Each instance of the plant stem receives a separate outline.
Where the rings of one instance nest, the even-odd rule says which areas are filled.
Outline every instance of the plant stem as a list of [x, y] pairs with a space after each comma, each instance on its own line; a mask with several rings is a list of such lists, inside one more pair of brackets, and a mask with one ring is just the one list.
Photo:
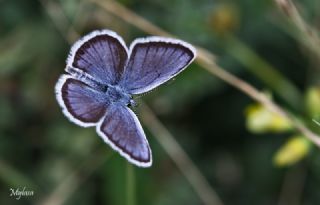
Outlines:
[[135, 205], [135, 183], [134, 168], [132, 164], [128, 163], [127, 164], [126, 175], [127, 181], [126, 179], [127, 184], [126, 191], [126, 199], [127, 197], [126, 205]]

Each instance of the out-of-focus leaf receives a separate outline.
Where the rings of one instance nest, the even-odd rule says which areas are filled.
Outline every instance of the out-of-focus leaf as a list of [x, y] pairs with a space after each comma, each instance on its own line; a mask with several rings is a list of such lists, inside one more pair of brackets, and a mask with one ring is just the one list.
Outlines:
[[237, 29], [238, 29], [240, 22], [240, 18], [239, 11], [236, 5], [230, 4], [222, 4], [216, 7], [215, 7], [209, 19], [209, 24], [215, 32], [223, 36], [225, 34], [232, 33]]

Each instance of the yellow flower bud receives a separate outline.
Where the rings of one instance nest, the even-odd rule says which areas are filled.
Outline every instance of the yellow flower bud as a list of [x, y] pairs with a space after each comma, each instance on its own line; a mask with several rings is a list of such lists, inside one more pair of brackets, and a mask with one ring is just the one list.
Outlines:
[[281, 167], [284, 166], [288, 166], [293, 164], [299, 161], [305, 157], [308, 153], [310, 149], [310, 143], [305, 137], [301, 136], [295, 136], [291, 138], [277, 151], [277, 152], [274, 157], [274, 164]]
[[307, 90], [307, 92], [305, 98], [306, 109], [308, 113], [311, 118], [316, 118], [316, 119], [320, 117], [320, 88], [318, 87], [312, 87]]
[[287, 131], [292, 129], [292, 126], [290, 122], [285, 118], [276, 113], [270, 111], [260, 104], [253, 104], [255, 105], [250, 105], [246, 110], [246, 125], [248, 129], [249, 130], [254, 133], [273, 132], [275, 133]]

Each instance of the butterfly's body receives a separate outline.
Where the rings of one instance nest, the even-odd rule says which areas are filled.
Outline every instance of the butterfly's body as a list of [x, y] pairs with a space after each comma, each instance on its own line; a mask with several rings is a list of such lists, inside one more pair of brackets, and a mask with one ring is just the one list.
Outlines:
[[112, 31], [106, 30], [95, 31], [87, 35], [74, 44], [67, 60], [67, 65], [65, 71], [68, 73], [61, 76], [56, 86], [56, 95], [65, 115], [73, 122], [84, 127], [96, 126], [97, 132], [103, 139], [107, 143], [114, 149], [132, 163], [142, 167], [149, 167], [152, 163], [151, 151], [142, 128], [136, 116], [127, 106], [136, 105], [131, 96], [146, 93], [174, 77], [190, 64], [195, 57], [195, 51], [192, 46], [182, 41], [173, 39], [158, 37], [152, 37], [141, 39], [137, 39], [133, 42], [128, 50], [122, 38]]
[[70, 67], [68, 69], [69, 72], [72, 76], [80, 81], [84, 82], [85, 84], [89, 85], [96, 90], [100, 92], [106, 97], [105, 103], [108, 104], [110, 103], [125, 106], [134, 105], [135, 103], [130, 94], [128, 93], [119, 85], [104, 84], [95, 80], [93, 77], [77, 69]]
[[111, 102], [112, 103], [118, 104], [120, 105], [127, 106], [131, 104], [133, 100], [131, 95], [127, 93], [126, 92], [124, 89], [117, 85], [111, 86], [113, 85], [110, 85], [107, 90], [106, 93], [107, 97], [108, 95]]

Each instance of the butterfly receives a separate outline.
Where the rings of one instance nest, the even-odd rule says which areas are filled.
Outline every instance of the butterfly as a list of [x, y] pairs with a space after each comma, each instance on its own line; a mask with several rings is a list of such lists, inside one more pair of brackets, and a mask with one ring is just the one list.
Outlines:
[[186, 42], [176, 39], [153, 36], [144, 38], [138, 38], [133, 41], [128, 49], [123, 39], [115, 32], [108, 30], [97, 30], [86, 35], [79, 40], [72, 46], [67, 59], [65, 70], [66, 74], [62, 74], [56, 84], [55, 91], [57, 100], [63, 112], [68, 119], [79, 126], [86, 127], [95, 126], [98, 134], [103, 140], [130, 162], [140, 167], [149, 167], [152, 163], [152, 157], [151, 150], [141, 125], [136, 115], [130, 108], [136, 104], [132, 96], [143, 94], [150, 91], [171, 79], [182, 71], [193, 61], [196, 56], [195, 48]]

